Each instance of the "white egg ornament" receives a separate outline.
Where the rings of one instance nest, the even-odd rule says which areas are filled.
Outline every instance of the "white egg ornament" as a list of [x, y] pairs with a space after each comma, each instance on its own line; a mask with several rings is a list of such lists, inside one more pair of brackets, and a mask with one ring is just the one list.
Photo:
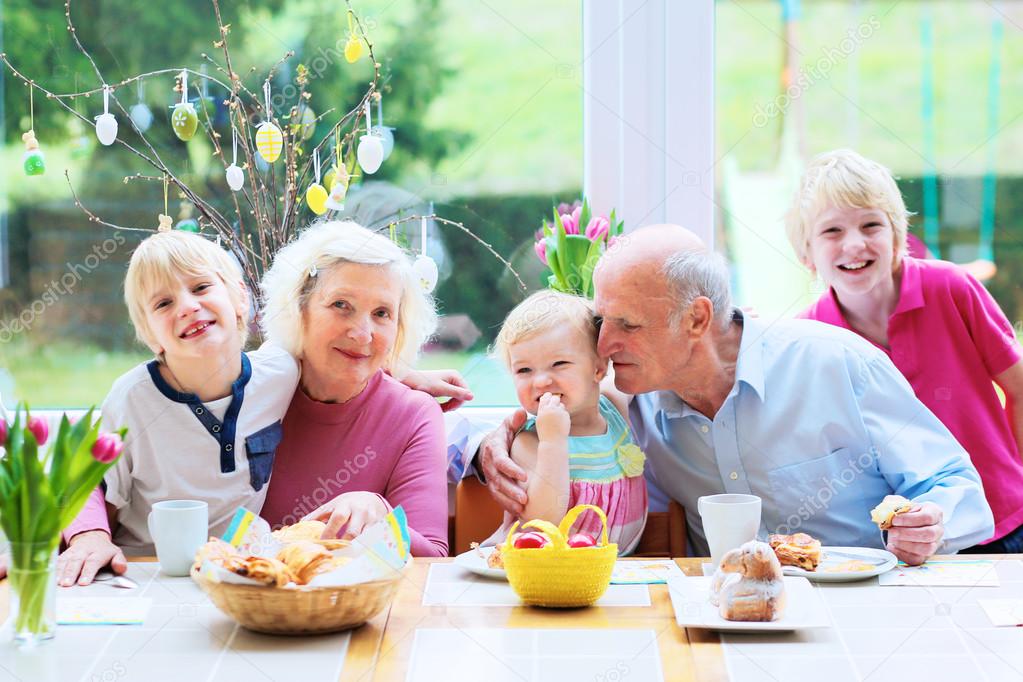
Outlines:
[[374, 174], [381, 166], [383, 159], [383, 145], [380, 138], [372, 134], [368, 134], [360, 137], [360, 142], [357, 151], [357, 158], [360, 166], [366, 174]]
[[386, 161], [393, 151], [394, 143], [393, 128], [381, 125], [377, 125], [373, 127], [373, 134], [381, 139], [382, 149], [382, 160]]
[[245, 179], [244, 173], [240, 167], [233, 163], [226, 169], [226, 177], [227, 183], [230, 189], [235, 192], [239, 191], [243, 188]]
[[435, 261], [429, 256], [425, 255], [418, 255], [413, 264], [412, 269], [418, 278], [425, 293], [431, 293], [436, 286], [439, 277], [438, 268]]
[[141, 132], [147, 131], [151, 125], [153, 120], [153, 114], [146, 104], [139, 102], [130, 108], [130, 116], [136, 128]]
[[116, 139], [118, 130], [118, 124], [116, 119], [113, 114], [109, 113], [109, 100], [110, 88], [104, 85], [104, 113], [95, 117], [96, 125], [95, 123], [97, 137], [102, 145], [107, 146], [113, 144]]

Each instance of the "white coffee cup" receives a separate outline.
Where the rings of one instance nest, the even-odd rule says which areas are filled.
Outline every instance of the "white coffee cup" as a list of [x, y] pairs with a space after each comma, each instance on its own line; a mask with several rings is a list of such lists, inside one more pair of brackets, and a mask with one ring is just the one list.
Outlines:
[[148, 517], [148, 527], [155, 546], [158, 560], [164, 573], [171, 576], [187, 576], [197, 551], [207, 541], [208, 531], [208, 504], [202, 501], [188, 500], [169, 500], [155, 503]]
[[755, 539], [759, 530], [761, 515], [761, 499], [755, 495], [739, 494], [719, 494], [700, 497], [698, 501], [698, 509], [711, 554], [712, 563], [715, 568], [724, 554], [748, 541]]

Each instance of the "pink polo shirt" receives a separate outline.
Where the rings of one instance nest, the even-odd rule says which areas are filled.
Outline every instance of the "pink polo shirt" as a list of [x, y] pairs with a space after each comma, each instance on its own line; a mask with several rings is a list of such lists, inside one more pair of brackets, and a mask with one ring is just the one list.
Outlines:
[[[943, 422], [969, 454], [980, 475], [996, 522], [993, 541], [1023, 525], [1023, 462], [1012, 432], [1009, 416], [1000, 403], [992, 379], [1016, 363], [1022, 356], [1013, 328], [991, 295], [976, 279], [952, 263], [904, 257], [899, 302], [888, 322], [889, 350], [880, 346], [911, 384], [917, 397]], [[832, 288], [799, 316], [851, 329], [838, 305]]]

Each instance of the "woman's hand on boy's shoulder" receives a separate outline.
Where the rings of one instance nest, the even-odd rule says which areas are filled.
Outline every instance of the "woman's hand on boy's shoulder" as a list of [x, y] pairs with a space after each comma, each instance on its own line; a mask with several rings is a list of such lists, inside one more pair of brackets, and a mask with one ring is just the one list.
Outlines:
[[127, 563], [123, 552], [112, 542], [109, 534], [101, 530], [82, 532], [71, 538], [68, 548], [59, 556], [57, 569], [58, 583], [66, 587], [76, 584], [84, 586], [91, 584], [97, 572], [108, 565], [115, 574], [123, 574], [127, 569]]
[[435, 398], [449, 398], [441, 404], [442, 410], [446, 412], [456, 409], [474, 397], [463, 377], [456, 370], [414, 370], [406, 375], [402, 381], [407, 386], [415, 390], [422, 391]]

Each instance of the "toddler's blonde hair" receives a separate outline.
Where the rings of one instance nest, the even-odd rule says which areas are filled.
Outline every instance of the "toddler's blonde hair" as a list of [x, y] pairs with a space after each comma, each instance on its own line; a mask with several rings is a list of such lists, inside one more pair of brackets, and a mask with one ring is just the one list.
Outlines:
[[224, 282], [232, 306], [243, 311], [238, 320], [238, 327], [243, 348], [248, 336], [247, 315], [250, 302], [245, 294], [246, 289], [241, 268], [226, 251], [209, 240], [196, 234], [181, 231], [155, 233], [141, 242], [132, 255], [124, 282], [124, 298], [138, 340], [151, 348], [157, 345], [146, 315], [149, 299], [156, 288], [174, 286], [178, 278], [206, 275], [215, 275]]
[[893, 228], [894, 238], [894, 252], [893, 267], [897, 267], [906, 253], [908, 218], [911, 214], [907, 210], [902, 196], [890, 170], [881, 164], [868, 159], [849, 149], [839, 149], [820, 154], [811, 160], [802, 177], [798, 191], [786, 218], [787, 235], [800, 261], [804, 263], [810, 262], [809, 247], [813, 222], [820, 212], [830, 207], [842, 207], [879, 210], [886, 214]]
[[584, 298], [551, 290], [543, 290], [533, 294], [519, 304], [508, 314], [494, 343], [493, 353], [511, 370], [510, 348], [515, 344], [557, 327], [569, 327], [586, 336], [592, 347], [595, 357], [598, 332], [596, 317], [590, 302]]

